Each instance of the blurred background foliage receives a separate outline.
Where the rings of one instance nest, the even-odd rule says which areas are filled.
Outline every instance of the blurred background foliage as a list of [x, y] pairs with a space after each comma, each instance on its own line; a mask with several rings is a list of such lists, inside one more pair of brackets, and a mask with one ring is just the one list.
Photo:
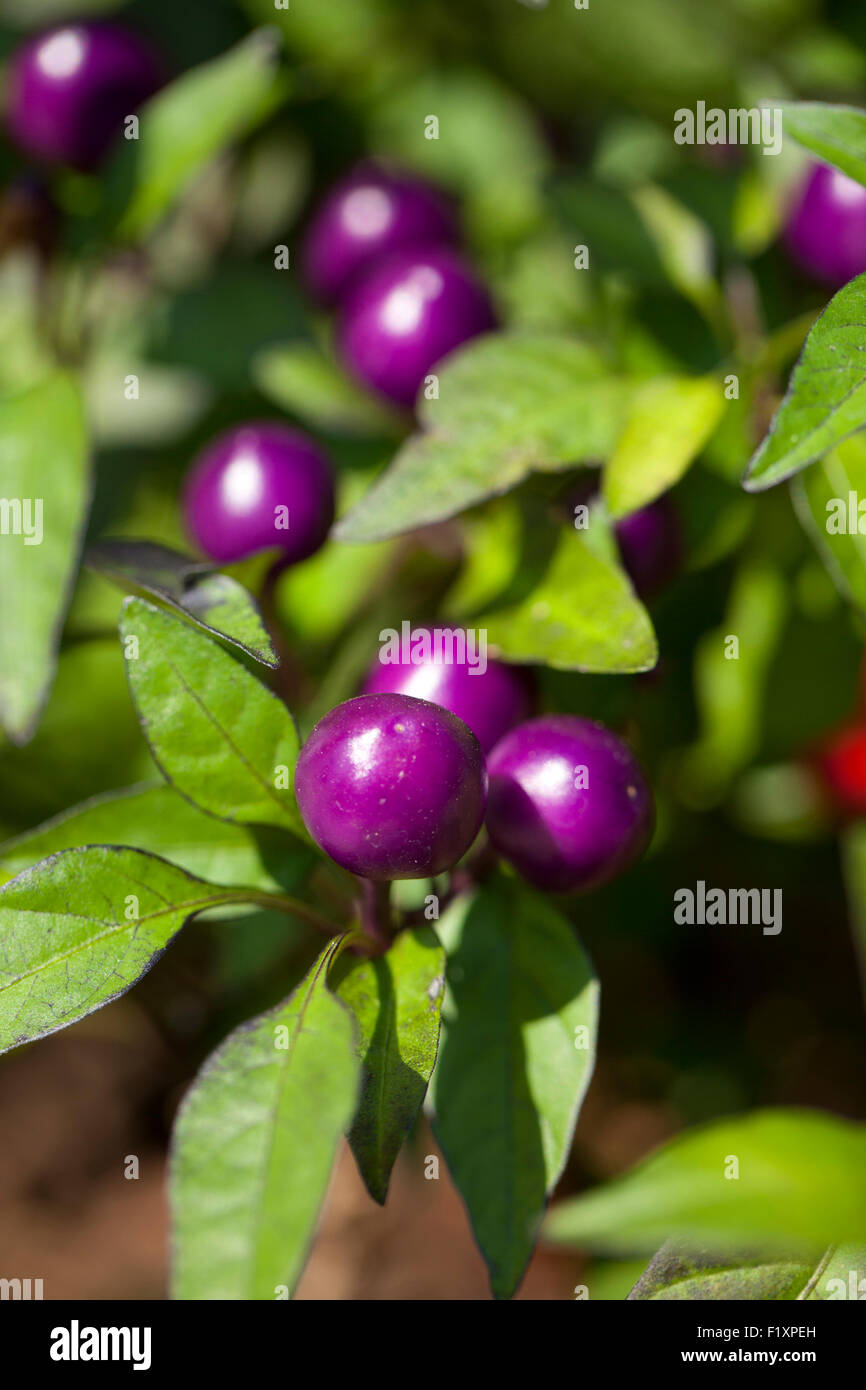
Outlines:
[[[21, 219], [21, 176], [33, 174], [7, 143], [0, 146], [0, 389], [10, 392], [37, 382], [54, 361], [82, 372], [96, 454], [90, 538], [137, 535], [184, 548], [177, 495], [194, 451], [217, 430], [248, 417], [283, 414], [321, 435], [338, 466], [343, 510], [359, 498], [392, 454], [406, 426], [345, 381], [330, 354], [330, 326], [306, 298], [296, 265], [305, 220], [324, 189], [362, 154], [386, 155], [440, 183], [459, 197], [468, 245], [493, 287], [505, 325], [573, 333], [600, 350], [611, 371], [643, 376], [737, 372], [741, 384], [695, 465], [675, 488], [688, 551], [682, 575], [650, 607], [661, 655], [657, 670], [642, 676], [588, 676], [547, 668], [538, 672], [544, 706], [603, 718], [633, 738], [656, 786], [660, 821], [652, 853], [622, 880], [569, 906], [604, 983], [600, 1058], [563, 1192], [620, 1169], [680, 1126], [761, 1105], [814, 1105], [866, 1117], [866, 1050], [853, 930], [866, 945], [866, 879], [861, 827], [844, 825], [845, 883], [837, 817], [812, 769], [813, 750], [860, 706], [866, 554], [858, 538], [814, 536], [824, 497], [819, 467], [795, 485], [748, 497], [738, 484], [810, 322], [829, 296], [788, 264], [777, 235], [804, 157], [790, 142], [777, 160], [753, 148], [722, 152], [673, 144], [673, 110], [701, 101], [725, 106], [802, 97], [862, 104], [866, 90], [866, 10], [858, 0], [619, 0], [576, 13], [571, 0], [296, 0], [284, 11], [267, 0], [0, 0], [0, 60], [35, 26], [73, 16], [112, 14], [151, 36], [175, 75], [227, 54], [259, 24], [277, 25], [283, 47], [280, 91], [251, 79], [249, 99], [165, 199], [123, 152], [101, 178], [48, 174], [57, 214], [39, 246]], [[282, 581], [276, 607], [292, 657], [295, 706], [302, 728], [357, 687], [384, 627], [444, 614], [470, 621], [519, 576], [528, 526], [538, 524], [542, 548], [561, 526], [549, 488], [532, 477], [510, 496], [418, 533], [368, 545], [333, 543]], [[84, 570], [75, 587], [52, 691], [35, 737], [22, 746], [0, 743], [0, 832], [14, 837], [84, 799], [155, 776], [128, 697], [115, 635], [121, 595], [105, 580]], [[197, 924], [119, 1009], [119, 1034], [152, 1025], [160, 1039], [127, 1132], [162, 1144], [177, 1087], [226, 1027], [277, 997], [307, 958], [308, 944], [258, 913], [236, 929]], [[673, 891], [700, 878], [709, 885], [782, 887], [785, 929], [775, 938], [746, 927], [674, 927]], [[593, 1297], [622, 1297], [640, 1266], [595, 1263]], [[833, 464], [866, 493], [866, 454], [855, 440]], [[141, 401], [125, 401], [121, 383], [133, 371], [141, 377]], [[590, 246], [591, 272], [573, 270], [573, 247]], [[256, 588], [262, 568], [253, 561], [232, 571]], [[288, 246], [292, 269], [275, 273], [274, 246]], [[741, 660], [724, 660], [724, 636], [739, 636]], [[423, 138], [427, 115], [439, 117], [439, 140]], [[140, 200], [117, 217], [135, 177]]]

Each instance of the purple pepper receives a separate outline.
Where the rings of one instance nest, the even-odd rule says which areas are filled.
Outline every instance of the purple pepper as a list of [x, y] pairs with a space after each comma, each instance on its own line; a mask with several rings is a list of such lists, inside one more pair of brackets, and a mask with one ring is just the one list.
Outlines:
[[30, 155], [46, 161], [64, 163], [90, 171], [98, 165], [121, 130], [125, 118], [134, 113], [162, 84], [164, 77], [160, 63], [148, 45], [135, 34], [113, 24], [84, 22], [55, 28], [27, 40], [12, 56], [8, 76], [6, 123], [13, 140]]
[[329, 856], [352, 873], [377, 881], [431, 877], [453, 866], [471, 845], [483, 821], [486, 786], [484, 760], [476, 737], [456, 716], [434, 704], [397, 693], [359, 696], [334, 708], [316, 726], [301, 750], [296, 770], [295, 789], [301, 814], [312, 837]]
[[287, 564], [307, 558], [323, 544], [334, 518], [334, 487], [332, 469], [326, 456], [309, 436], [278, 423], [253, 422], [232, 429], [213, 440], [194, 462], [185, 486], [184, 510], [188, 532], [203, 552], [218, 563], [229, 563], [274, 546], [282, 551]]
[[829, 165], [821, 163], [813, 165], [800, 189], [786, 226], [785, 242], [791, 256], [804, 270], [829, 285], [839, 287], [866, 270], [866, 188]]
[[526, 722], [508, 733], [488, 758], [489, 788], [486, 824], [492, 844], [527, 880], [548, 891], [571, 892], [594, 888], [618, 875], [642, 853], [650, 839], [654, 817], [652, 794], [643, 773], [629, 746], [604, 725], [571, 715], [549, 715]]
[[[473, 660], [453, 661], [443, 658], [443, 650], [437, 651], [434, 641], [435, 629], [418, 627], [412, 630], [413, 639], [422, 638], [425, 633], [431, 636], [429, 661], [412, 660], [413, 647], [401, 651], [399, 661], [377, 660], [370, 669], [363, 687], [363, 694], [393, 692], [427, 700], [450, 711], [467, 724], [478, 739], [483, 751], [487, 753], [509, 729], [530, 715], [532, 702], [530, 679], [524, 669], [486, 657], [482, 668], [479, 651], [474, 651], [470, 643], [466, 648]], [[446, 629], [456, 637], [460, 629]]]
[[303, 256], [304, 274], [313, 296], [328, 304], [340, 299], [357, 275], [388, 254], [414, 246], [456, 242], [458, 223], [451, 207], [438, 191], [416, 179], [366, 163], [357, 168], [331, 190], [312, 219], [306, 237]]
[[670, 496], [666, 494], [615, 523], [614, 530], [623, 564], [638, 595], [642, 598], [649, 598], [665, 586], [674, 576], [682, 559], [682, 540], [679, 516]]
[[397, 252], [375, 265], [352, 289], [342, 306], [338, 328], [338, 343], [344, 363], [362, 382], [399, 404], [411, 407], [427, 375], [443, 357], [471, 338], [494, 328], [496, 319], [486, 289], [450, 247], [426, 247]]

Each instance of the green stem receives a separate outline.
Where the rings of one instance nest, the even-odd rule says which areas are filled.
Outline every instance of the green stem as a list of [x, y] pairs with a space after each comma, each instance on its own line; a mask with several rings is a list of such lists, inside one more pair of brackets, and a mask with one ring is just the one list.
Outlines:
[[312, 925], [330, 938], [344, 933], [344, 928], [321, 915], [301, 901], [285, 894], [272, 893], [261, 890], [239, 888], [231, 891], [230, 895], [234, 900], [250, 903], [266, 908], [273, 908], [291, 915]]

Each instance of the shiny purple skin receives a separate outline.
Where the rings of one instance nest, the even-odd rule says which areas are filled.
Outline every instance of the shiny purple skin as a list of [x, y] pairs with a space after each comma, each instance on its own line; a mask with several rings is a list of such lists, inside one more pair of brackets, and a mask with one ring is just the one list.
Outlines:
[[83, 170], [91, 170], [98, 165], [121, 130], [126, 116], [133, 114], [163, 84], [164, 76], [160, 63], [148, 45], [135, 34], [113, 24], [84, 22], [56, 27], [27, 40], [14, 54], [9, 65], [6, 123], [13, 140], [30, 155], [46, 161], [68, 164]]
[[345, 365], [364, 383], [400, 405], [411, 406], [426, 376], [442, 358], [466, 341], [495, 327], [495, 316], [486, 289], [450, 247], [426, 247], [396, 253], [377, 264], [352, 288], [343, 304], [338, 327], [338, 342]]
[[[488, 758], [489, 787], [486, 823], [492, 845], [533, 884], [552, 892], [576, 892], [594, 888], [617, 876], [641, 854], [650, 839], [654, 818], [652, 794], [641, 769], [628, 745], [603, 725], [571, 715], [551, 715], [528, 721], [507, 734]], [[583, 779], [585, 787], [574, 785]]]
[[789, 252], [798, 265], [821, 281], [838, 288], [866, 270], [866, 188], [829, 165], [820, 163], [811, 168], [800, 190], [787, 224], [785, 240]]
[[[194, 462], [185, 486], [184, 509], [187, 530], [202, 551], [217, 563], [230, 563], [271, 547], [281, 550], [286, 563], [296, 563], [314, 553], [324, 541], [334, 519], [334, 485], [332, 471], [326, 456], [309, 436], [278, 423], [254, 422], [228, 431], [211, 442]], [[288, 527], [278, 525], [285, 515], [280, 509], [288, 508]]]
[[[391, 692], [426, 700], [449, 710], [470, 727], [485, 754], [514, 726], [530, 716], [532, 705], [531, 684], [526, 670], [488, 658], [484, 672], [475, 669], [468, 662], [458, 663], [431, 660], [420, 665], [408, 661], [386, 662], [378, 659], [370, 669], [363, 687], [363, 694]], [[414, 635], [431, 629], [414, 628]]]
[[314, 297], [331, 304], [341, 297], [358, 274], [385, 256], [414, 246], [455, 243], [458, 237], [457, 220], [451, 207], [436, 190], [411, 177], [367, 164], [358, 168], [332, 189], [311, 221], [306, 238], [303, 257], [305, 278]]
[[316, 726], [301, 750], [296, 770], [295, 791], [303, 820], [313, 839], [333, 860], [354, 874], [380, 881], [431, 877], [453, 866], [472, 844], [483, 820], [486, 789], [485, 761], [475, 736], [457, 717], [438, 706], [402, 694], [361, 695], [334, 708]]
[[623, 564], [638, 595], [642, 598], [652, 597], [674, 577], [682, 558], [682, 541], [679, 517], [670, 495], [663, 495], [650, 504], [615, 523], [615, 533]]

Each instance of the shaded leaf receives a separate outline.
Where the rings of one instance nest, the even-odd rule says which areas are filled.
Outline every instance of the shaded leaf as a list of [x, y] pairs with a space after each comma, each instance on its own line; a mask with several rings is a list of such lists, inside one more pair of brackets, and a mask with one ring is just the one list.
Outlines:
[[331, 987], [353, 1015], [358, 1026], [359, 1052], [363, 1067], [361, 1098], [349, 1137], [362, 1176], [372, 1198], [384, 1205], [394, 1162], [422, 1104], [436, 1059], [444, 978], [444, 953], [430, 927], [401, 932], [387, 954], [376, 959], [340, 958], [331, 975]]
[[337, 1144], [354, 1111], [359, 1073], [350, 1014], [326, 987], [327, 971], [343, 939], [330, 942], [304, 980], [282, 1005], [235, 1030], [206, 1062], [183, 1102], [174, 1131], [170, 1176], [174, 1234], [173, 1297], [191, 1300], [273, 1300], [283, 1285], [291, 1290], [300, 1274], [330, 1176]]
[[0, 512], [0, 590], [4, 599], [0, 625], [0, 720], [13, 742], [25, 743], [33, 732], [56, 670], [57, 650], [77, 563], [90, 497], [88, 441], [80, 391], [71, 376], [58, 373], [21, 394], [0, 400], [0, 455], [3, 461]]
[[147, 594], [182, 612], [207, 631], [230, 642], [269, 667], [278, 667], [279, 661], [253, 596], [232, 577], [215, 571], [212, 564], [198, 561], [167, 547], [148, 541], [106, 540], [89, 546], [84, 560], [91, 568], [111, 579], [123, 590]]
[[475, 1236], [487, 1263], [494, 1296], [508, 1299], [518, 1286], [530, 1256], [544, 1208], [567, 1160], [577, 1116], [593, 1068], [599, 987], [573, 928], [544, 897], [514, 880], [497, 877], [452, 904], [438, 926], [447, 958], [440, 1052], [432, 1084], [436, 1116], [435, 1128], [452, 1176], [466, 1204]]

